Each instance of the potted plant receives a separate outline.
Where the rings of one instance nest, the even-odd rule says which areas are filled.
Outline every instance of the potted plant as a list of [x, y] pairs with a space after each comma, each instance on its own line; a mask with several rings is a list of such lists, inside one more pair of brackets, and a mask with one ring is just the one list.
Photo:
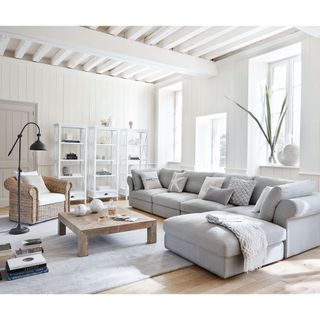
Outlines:
[[269, 149], [269, 158], [268, 156], [269, 163], [276, 163], [275, 154], [275, 150], [283, 122], [287, 109], [287, 93], [285, 96], [281, 108], [280, 113], [274, 129], [272, 126], [272, 118], [270, 100], [270, 95], [268, 87], [266, 85], [265, 90], [265, 94], [263, 115], [264, 121], [260, 122], [254, 114], [246, 108], [241, 105], [235, 101], [227, 97], [226, 98], [231, 101], [237, 106], [249, 114], [251, 117], [257, 124], [267, 142]]

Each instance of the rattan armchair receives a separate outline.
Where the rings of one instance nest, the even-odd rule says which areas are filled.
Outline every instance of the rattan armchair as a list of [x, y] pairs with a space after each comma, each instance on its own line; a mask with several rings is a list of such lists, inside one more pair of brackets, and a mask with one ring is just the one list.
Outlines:
[[[50, 177], [42, 176], [45, 184], [51, 193], [62, 194], [65, 196], [65, 200], [53, 203], [42, 205], [40, 205], [40, 198], [38, 190], [36, 187], [25, 183], [21, 183], [21, 222], [27, 224], [33, 224], [49, 220], [57, 217], [60, 212], [70, 211], [70, 191], [72, 186], [70, 182]], [[17, 195], [18, 189], [18, 183], [16, 177], [9, 177], [4, 181], [4, 186], [9, 192], [9, 218], [13, 221], [18, 221], [18, 199]]]

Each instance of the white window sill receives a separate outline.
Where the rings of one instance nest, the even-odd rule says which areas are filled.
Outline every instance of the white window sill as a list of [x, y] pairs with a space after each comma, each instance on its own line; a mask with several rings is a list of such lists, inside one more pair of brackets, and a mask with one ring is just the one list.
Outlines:
[[288, 169], [300, 169], [300, 167], [298, 166], [289, 166], [278, 164], [269, 164], [265, 165], [260, 165], [259, 168], [273, 168]]

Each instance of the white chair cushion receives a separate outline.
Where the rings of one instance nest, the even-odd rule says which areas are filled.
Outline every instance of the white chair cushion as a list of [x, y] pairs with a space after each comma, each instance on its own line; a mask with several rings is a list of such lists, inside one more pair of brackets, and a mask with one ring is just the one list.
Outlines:
[[46, 186], [43, 179], [41, 175], [27, 175], [21, 177], [21, 181], [24, 183], [29, 184], [37, 188], [40, 195], [41, 194], [45, 194], [50, 192]]
[[45, 193], [43, 194], [39, 194], [39, 205], [41, 206], [65, 201], [65, 195], [58, 193]]

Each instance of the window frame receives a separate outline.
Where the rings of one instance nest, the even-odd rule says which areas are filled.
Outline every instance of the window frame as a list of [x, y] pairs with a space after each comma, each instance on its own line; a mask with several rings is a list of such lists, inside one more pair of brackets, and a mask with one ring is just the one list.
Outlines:
[[[286, 67], [286, 86], [288, 109], [284, 120], [285, 122], [285, 130], [284, 135], [285, 144], [290, 144], [294, 143], [293, 140], [293, 124], [294, 118], [293, 120], [294, 108], [293, 104], [294, 94], [294, 86], [295, 88], [294, 79], [294, 63], [298, 61], [301, 63], [301, 55], [295, 55], [287, 58], [271, 62], [268, 65], [268, 84], [271, 95], [270, 96], [270, 101], [272, 96], [273, 91], [273, 83], [274, 71], [275, 67], [283, 65], [287, 66]], [[301, 115], [301, 100], [300, 102], [300, 117]], [[300, 136], [299, 141], [298, 145], [300, 145]], [[300, 85], [301, 88], [301, 82]]]
[[[182, 90], [176, 90], [178, 91], [174, 91], [174, 99], [173, 118], [173, 162], [175, 162], [180, 163], [182, 158], [182, 112], [183, 106], [182, 101]], [[178, 99], [180, 99], [181, 100], [180, 104], [181, 110], [181, 123], [180, 130], [181, 130], [180, 134], [181, 138], [179, 143], [180, 145], [180, 153], [178, 157], [176, 156], [177, 146], [178, 145], [177, 140], [177, 129], [178, 131], [177, 124], [177, 115]]]

